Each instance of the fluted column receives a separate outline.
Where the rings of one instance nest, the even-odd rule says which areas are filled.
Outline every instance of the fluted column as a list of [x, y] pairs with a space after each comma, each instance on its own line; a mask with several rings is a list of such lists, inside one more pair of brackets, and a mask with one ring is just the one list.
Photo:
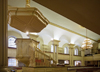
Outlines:
[[7, 53], [8, 55], [7, 51], [9, 51], [7, 49], [8, 45], [7, 44], [8, 40], [7, 37], [8, 39], [7, 34], [7, 9], [8, 3], [7, 5], [7, 0], [0, 0], [0, 34], [1, 32], [0, 37], [0, 72], [7, 72], [8, 60]]
[[80, 65], [85, 66], [84, 55], [85, 52], [82, 48], [81, 54], [82, 60], [81, 59], [82, 63], [81, 61], [82, 64]]
[[70, 66], [74, 66], [73, 60], [74, 50], [74, 45], [76, 44], [69, 44], [70, 56]]
[[53, 50], [54, 50], [53, 54], [53, 58], [58, 64], [58, 50], [59, 42], [61, 41], [57, 40], [52, 40]]

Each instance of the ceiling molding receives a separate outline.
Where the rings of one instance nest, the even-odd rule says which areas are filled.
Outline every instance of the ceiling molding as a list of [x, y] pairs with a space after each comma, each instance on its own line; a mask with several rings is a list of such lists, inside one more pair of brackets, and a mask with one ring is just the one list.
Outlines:
[[[65, 30], [78, 35], [83, 37], [87, 37], [86, 36], [73, 31], [64, 27], [58, 25], [51, 22], [49, 24], [57, 27]], [[88, 37], [89, 39], [94, 41], [97, 42], [97, 41], [93, 39]]]

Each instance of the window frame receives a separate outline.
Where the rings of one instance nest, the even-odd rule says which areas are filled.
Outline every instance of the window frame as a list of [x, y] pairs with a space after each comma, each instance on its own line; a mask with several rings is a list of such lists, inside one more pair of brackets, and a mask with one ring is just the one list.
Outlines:
[[54, 48], [52, 44], [51, 47], [51, 52], [54, 52]]
[[80, 62], [80, 67], [82, 63], [80, 60], [74, 60], [74, 67], [75, 66], [79, 66], [75, 64], [75, 62]]
[[[15, 41], [16, 41], [16, 37], [12, 36], [11, 35], [8, 39], [8, 48], [11, 48], [16, 49], [17, 47]], [[10, 46], [9, 41], [10, 38], [14, 38], [15, 40], [14, 39], [15, 48], [14, 46]]]
[[[69, 60], [64, 60], [64, 63], [64, 64], [69, 65], [70, 63], [70, 61]], [[67, 61], [69, 62], [67, 63], [65, 63]]]
[[69, 48], [66, 46], [64, 49], [64, 54], [69, 54]]
[[[14, 57], [8, 57], [8, 67], [18, 67], [18, 60]], [[16, 66], [9, 66], [9, 59], [15, 59], [16, 60], [15, 64], [16, 62]], [[11, 63], [12, 63], [12, 62], [11, 61]]]
[[78, 55], [78, 48], [75, 48], [74, 53], [74, 55]]

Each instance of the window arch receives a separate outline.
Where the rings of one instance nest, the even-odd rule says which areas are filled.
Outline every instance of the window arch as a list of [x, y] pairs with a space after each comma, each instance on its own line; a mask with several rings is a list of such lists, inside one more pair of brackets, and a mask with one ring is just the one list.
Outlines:
[[69, 54], [69, 49], [70, 48], [66, 47], [64, 49], [64, 54]]
[[14, 37], [9, 37], [8, 40], [8, 47], [16, 48], [16, 43], [15, 42], [16, 38]]
[[78, 49], [76, 48], [74, 52], [74, 55], [78, 55]]

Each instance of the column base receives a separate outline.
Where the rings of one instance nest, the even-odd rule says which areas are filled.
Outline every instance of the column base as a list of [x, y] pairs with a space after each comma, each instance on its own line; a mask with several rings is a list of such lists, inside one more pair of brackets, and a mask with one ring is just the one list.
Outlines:
[[9, 68], [7, 67], [0, 67], [0, 72], [11, 72]]

